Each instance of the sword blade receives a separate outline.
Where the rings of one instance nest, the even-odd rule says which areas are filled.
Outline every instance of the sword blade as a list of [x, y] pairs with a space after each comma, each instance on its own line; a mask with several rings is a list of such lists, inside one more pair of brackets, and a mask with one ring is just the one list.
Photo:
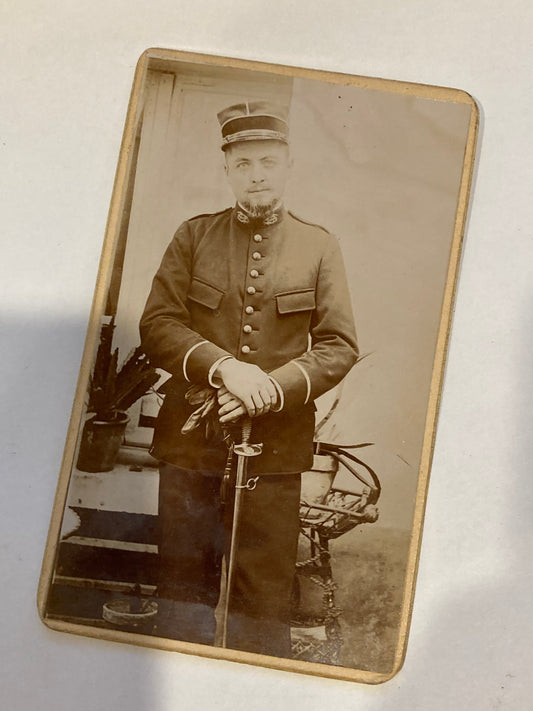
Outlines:
[[246, 481], [247, 463], [248, 457], [238, 454], [237, 465], [235, 493], [234, 501], [229, 563], [228, 562], [227, 571], [223, 622], [222, 641], [222, 645], [225, 649], [227, 645], [227, 630], [229, 614], [229, 607], [233, 586], [235, 570], [235, 564], [238, 544], [239, 526], [239, 517], [243, 487]]

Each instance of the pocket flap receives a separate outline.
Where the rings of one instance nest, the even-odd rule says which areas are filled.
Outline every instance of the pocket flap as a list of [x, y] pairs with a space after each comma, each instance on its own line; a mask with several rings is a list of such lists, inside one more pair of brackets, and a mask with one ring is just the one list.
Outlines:
[[188, 295], [189, 299], [206, 307], [214, 310], [218, 308], [222, 299], [224, 292], [217, 288], [196, 278], [193, 278]]
[[278, 313], [283, 314], [312, 310], [315, 308], [315, 290], [311, 288], [307, 289], [284, 293], [276, 295]]

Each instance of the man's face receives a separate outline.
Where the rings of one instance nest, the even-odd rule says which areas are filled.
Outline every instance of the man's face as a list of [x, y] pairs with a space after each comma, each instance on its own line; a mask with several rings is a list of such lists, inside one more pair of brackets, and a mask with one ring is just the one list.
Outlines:
[[229, 183], [238, 202], [253, 214], [260, 214], [269, 210], [280, 200], [283, 195], [291, 163], [288, 146], [278, 140], [256, 140], [235, 143], [225, 151], [226, 167], [226, 173]]

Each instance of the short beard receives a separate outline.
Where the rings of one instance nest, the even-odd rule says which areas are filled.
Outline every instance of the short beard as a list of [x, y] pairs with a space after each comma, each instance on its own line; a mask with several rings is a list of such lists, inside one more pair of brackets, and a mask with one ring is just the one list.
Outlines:
[[258, 219], [260, 218], [263, 219], [271, 215], [278, 204], [278, 200], [272, 200], [267, 203], [262, 203], [253, 205], [247, 201], [240, 204], [246, 211], [251, 218]]

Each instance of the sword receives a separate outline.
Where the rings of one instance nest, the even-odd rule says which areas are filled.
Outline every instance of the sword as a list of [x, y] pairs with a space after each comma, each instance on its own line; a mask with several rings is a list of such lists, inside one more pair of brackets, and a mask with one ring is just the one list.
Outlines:
[[239, 533], [239, 522], [242, 494], [243, 489], [253, 490], [256, 486], [258, 477], [254, 477], [248, 480], [246, 478], [248, 458], [261, 455], [263, 444], [249, 444], [252, 426], [251, 418], [247, 418], [242, 425], [242, 443], [233, 447], [233, 451], [237, 456], [237, 466], [234, 503], [229, 562], [227, 567], [226, 588], [222, 635], [222, 647], [227, 648], [227, 630], [230, 602], [234, 580]]

